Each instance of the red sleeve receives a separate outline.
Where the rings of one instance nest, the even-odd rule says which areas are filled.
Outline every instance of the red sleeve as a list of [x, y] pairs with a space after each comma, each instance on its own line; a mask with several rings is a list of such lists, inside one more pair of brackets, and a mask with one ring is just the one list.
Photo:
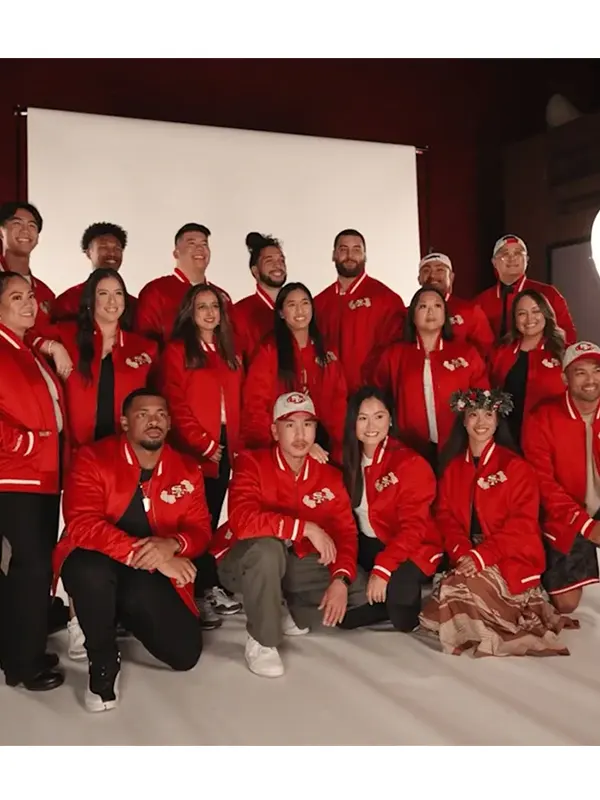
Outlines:
[[162, 333], [163, 329], [159, 306], [157, 300], [157, 293], [152, 285], [150, 284], [143, 288], [137, 300], [135, 311], [135, 330], [139, 333], [155, 341], [162, 342], [163, 335]]
[[259, 348], [249, 367], [243, 389], [241, 419], [241, 439], [247, 449], [270, 447], [272, 443], [271, 425], [273, 418], [273, 408], [276, 391], [277, 375], [277, 352], [270, 343]]
[[476, 349], [471, 345], [470, 350], [469, 362], [471, 367], [470, 387], [473, 388], [490, 389], [490, 384], [487, 367], [482, 357]]
[[456, 500], [453, 495], [451, 475], [452, 465], [450, 465], [444, 474], [439, 485], [438, 497], [435, 512], [435, 521], [444, 545], [444, 549], [453, 565], [463, 556], [471, 550], [471, 542], [468, 531], [464, 527], [456, 516], [453, 510]]
[[566, 301], [562, 294], [552, 286], [553, 290], [551, 304], [556, 316], [558, 326], [564, 331], [567, 346], [574, 344], [577, 340], [577, 335], [575, 326]]
[[236, 538], [240, 540], [262, 537], [272, 537], [294, 541], [303, 536], [305, 522], [297, 518], [264, 509], [262, 501], [263, 493], [260, 478], [260, 468], [252, 454], [241, 452], [235, 459], [232, 479], [229, 486], [228, 504], [229, 526]]
[[175, 437], [200, 458], [208, 459], [218, 450], [219, 444], [207, 432], [199, 422], [189, 402], [194, 402], [194, 398], [190, 398], [187, 391], [186, 371], [183, 352], [178, 343], [171, 343], [165, 348], [158, 373], [161, 390], [167, 401], [174, 431]]
[[542, 408], [539, 413], [534, 412], [525, 418], [522, 437], [522, 445], [525, 457], [535, 471], [539, 483], [544, 523], [544, 532], [558, 550], [566, 554], [570, 551], [578, 533], [587, 536], [591, 531], [593, 520], [584, 508], [569, 495], [555, 478], [553, 460], [554, 446], [552, 442], [552, 432], [548, 429]]
[[393, 373], [395, 365], [393, 357], [395, 346], [388, 346], [380, 355], [377, 362], [372, 365], [371, 374], [369, 375], [368, 382], [384, 391], [393, 390], [395, 382]]
[[43, 440], [39, 437], [39, 432], [30, 431], [26, 429], [16, 426], [10, 421], [2, 417], [0, 412], [0, 452], [10, 455], [17, 454], [24, 457], [37, 453], [39, 450]]
[[430, 552], [431, 548], [427, 546], [432, 538], [431, 507], [436, 495], [436, 482], [434, 474], [428, 463], [422, 458], [418, 457], [406, 465], [406, 473], [399, 476], [394, 500], [397, 513], [396, 533], [381, 552], [376, 556], [373, 571], [387, 581], [400, 564], [407, 560], [412, 560], [425, 572], [433, 572], [443, 554], [440, 540], [434, 552]]
[[53, 304], [51, 317], [53, 322], [76, 319], [79, 311], [79, 293], [71, 290], [67, 290], [56, 298]]
[[539, 489], [534, 470], [523, 460], [519, 458], [511, 462], [507, 476], [510, 488], [509, 502], [507, 508], [507, 515], [499, 531], [485, 537], [484, 541], [470, 552], [475, 556], [474, 560], [479, 569], [492, 566], [505, 559], [526, 558], [529, 546], [535, 548], [534, 557], [538, 553], [541, 541], [541, 532], [539, 526], [539, 516], [540, 500]]
[[320, 411], [321, 421], [329, 436], [331, 441], [332, 459], [341, 464], [347, 403], [347, 386], [344, 373], [340, 363], [336, 356], [336, 360], [331, 362], [326, 366], [328, 386], [330, 390], [324, 399], [323, 407]]
[[475, 303], [472, 306], [472, 324], [469, 333], [469, 340], [471, 344], [475, 346], [482, 357], [484, 361], [491, 351], [495, 342], [495, 337], [487, 317], [480, 306]]
[[198, 467], [198, 474], [195, 481], [195, 485], [191, 504], [186, 513], [180, 530], [177, 536], [181, 546], [178, 556], [192, 559], [197, 557], [207, 550], [212, 538], [211, 520], [207, 505], [202, 471]]
[[73, 467], [68, 474], [63, 499], [63, 513], [68, 535], [74, 547], [101, 552], [115, 560], [128, 565], [133, 555], [133, 539], [107, 520], [105, 510], [107, 506], [106, 487], [94, 453], [88, 446], [79, 450]]
[[358, 534], [356, 524], [351, 506], [351, 502], [341, 478], [336, 474], [332, 489], [335, 494], [335, 499], [327, 524], [322, 527], [331, 537], [336, 547], [336, 560], [328, 566], [332, 578], [346, 574], [351, 581], [355, 580], [357, 572], [358, 546]]
[[363, 383], [368, 383], [375, 370], [385, 348], [402, 338], [406, 309], [403, 301], [400, 296], [393, 294], [387, 300], [384, 312], [378, 316], [374, 337], [375, 344], [365, 360], [362, 370], [362, 377]]

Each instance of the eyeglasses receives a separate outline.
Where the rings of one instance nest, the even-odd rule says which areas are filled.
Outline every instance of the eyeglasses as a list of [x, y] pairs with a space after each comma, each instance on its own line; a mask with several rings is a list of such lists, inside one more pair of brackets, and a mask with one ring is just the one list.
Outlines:
[[510, 253], [498, 254], [495, 257], [504, 262], [511, 260], [509, 259], [524, 257], [528, 254], [523, 250], [517, 250], [519, 251], [514, 251]]

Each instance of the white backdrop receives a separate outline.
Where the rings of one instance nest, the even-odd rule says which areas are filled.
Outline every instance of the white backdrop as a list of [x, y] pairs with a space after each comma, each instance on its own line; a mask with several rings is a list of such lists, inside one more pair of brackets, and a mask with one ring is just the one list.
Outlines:
[[28, 112], [28, 195], [44, 216], [44, 229], [33, 258], [33, 271], [57, 293], [87, 278], [89, 263], [78, 247], [84, 228], [96, 221], [112, 221], [127, 229], [129, 239], [121, 271], [130, 291], [136, 295], [148, 280], [173, 270], [173, 234], [182, 224], [195, 220], [211, 228], [212, 259], [207, 276], [238, 299], [254, 290], [244, 239], [250, 230], [273, 234], [284, 242], [290, 280], [303, 280], [315, 294], [336, 278], [331, 256], [333, 237], [341, 228], [358, 228], [367, 238], [368, 271], [400, 293], [407, 303], [417, 287], [416, 276], [419, 257], [416, 156], [414, 147], [238, 130], [101, 116], [30, 108]]

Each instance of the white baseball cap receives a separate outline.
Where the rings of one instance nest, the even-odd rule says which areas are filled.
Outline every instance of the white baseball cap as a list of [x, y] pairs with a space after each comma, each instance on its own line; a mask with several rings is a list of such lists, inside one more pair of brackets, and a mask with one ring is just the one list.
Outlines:
[[452, 272], [453, 268], [450, 258], [446, 255], [439, 252], [429, 254], [423, 258], [421, 260], [419, 264], [419, 271], [421, 267], [427, 263], [434, 261], [438, 261], [442, 263], [448, 267]]
[[295, 413], [305, 413], [316, 419], [316, 416], [314, 404], [310, 396], [299, 392], [292, 392], [279, 396], [274, 406], [273, 419], [274, 422], [284, 419]]
[[504, 245], [509, 244], [519, 244], [527, 254], [527, 247], [523, 239], [515, 235], [511, 234], [506, 234], [496, 241], [493, 250], [493, 257], [497, 254], [498, 250], [500, 250]]
[[592, 342], [584, 341], [580, 341], [568, 347], [565, 352], [562, 363], [563, 371], [567, 369], [570, 365], [579, 360], [586, 359], [595, 359], [600, 360], [600, 347]]

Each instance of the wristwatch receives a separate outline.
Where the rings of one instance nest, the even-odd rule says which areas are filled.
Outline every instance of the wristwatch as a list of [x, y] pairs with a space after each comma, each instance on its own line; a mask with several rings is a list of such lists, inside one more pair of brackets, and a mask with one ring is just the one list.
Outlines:
[[352, 582], [351, 581], [348, 576], [344, 574], [340, 574], [335, 576], [335, 579], [338, 580], [342, 581], [346, 586], [346, 587], [350, 587]]

